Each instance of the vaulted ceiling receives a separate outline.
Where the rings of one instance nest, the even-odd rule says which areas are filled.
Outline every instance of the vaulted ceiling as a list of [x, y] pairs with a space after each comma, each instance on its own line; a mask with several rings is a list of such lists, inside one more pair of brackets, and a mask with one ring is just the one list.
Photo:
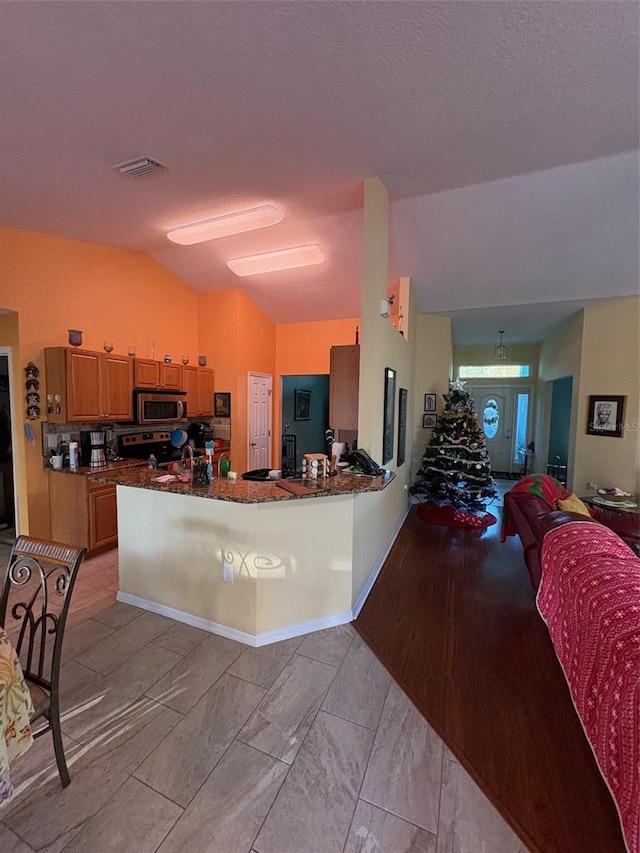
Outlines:
[[[589, 300], [638, 293], [638, 4], [634, 2], [359, 2], [190, 2], [5, 2], [0, 5], [0, 220], [1, 224], [147, 252], [199, 291], [240, 286], [276, 323], [355, 316], [359, 311], [363, 179], [380, 175], [391, 195], [390, 276], [411, 275], [418, 310], [452, 313], [459, 342], [486, 342], [511, 321], [512, 339], [539, 339], [543, 329]], [[174, 246], [165, 237], [168, 228], [267, 202], [278, 204], [286, 214], [278, 225], [190, 247]], [[227, 259], [307, 243], [319, 243], [327, 259], [321, 266], [239, 279], [226, 266]], [[139, 178], [124, 177], [114, 166], [141, 155], [151, 155], [167, 167], [161, 173]], [[534, 325], [521, 306], [540, 305]], [[470, 309], [482, 309], [465, 325], [463, 318]]]

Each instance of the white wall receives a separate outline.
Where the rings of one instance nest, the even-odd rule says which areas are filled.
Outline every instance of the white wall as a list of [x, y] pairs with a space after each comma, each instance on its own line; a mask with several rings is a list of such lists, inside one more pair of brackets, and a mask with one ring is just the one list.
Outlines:
[[[577, 417], [575, 491], [585, 489], [588, 482], [616, 486], [636, 494], [640, 493], [639, 423], [640, 419], [640, 295], [587, 305], [584, 310], [580, 383]], [[624, 418], [625, 426], [622, 438], [586, 435], [589, 395], [622, 395], [626, 397]]]
[[407, 458], [402, 466], [397, 467], [398, 399], [399, 388], [408, 390], [407, 443], [411, 440], [415, 404], [414, 379], [416, 323], [410, 298], [408, 337], [403, 337], [389, 321], [380, 316], [380, 301], [387, 297], [388, 225], [389, 202], [387, 192], [380, 178], [365, 180], [363, 230], [360, 372], [360, 388], [358, 418], [358, 442], [377, 461], [382, 464], [385, 370], [390, 367], [396, 371], [396, 389], [394, 403], [394, 457], [384, 466], [398, 474], [396, 480], [383, 491], [358, 503], [357, 516], [354, 521], [353, 580], [352, 601], [356, 600], [381, 554], [385, 553], [400, 520], [406, 512], [409, 500], [408, 490], [411, 480], [410, 448], [407, 444]]
[[[634, 493], [640, 493], [640, 318], [640, 295], [593, 303], [571, 317], [542, 342], [540, 349], [538, 394], [536, 412], [536, 456], [543, 461], [547, 459], [550, 407], [549, 383], [558, 377], [573, 376], [569, 454], [569, 487], [578, 494], [585, 492], [590, 481], [602, 486], [613, 485]], [[591, 436], [586, 434], [589, 396], [604, 394], [626, 396], [623, 437]]]
[[447, 393], [449, 388], [449, 380], [452, 376], [452, 352], [451, 319], [447, 317], [423, 314], [417, 316], [416, 333], [414, 388], [414, 407], [412, 425], [412, 440], [411, 469], [414, 476], [419, 468], [424, 450], [431, 436], [431, 430], [423, 429], [424, 395], [429, 392], [435, 392], [437, 396], [437, 413], [441, 413], [444, 408], [443, 395]]

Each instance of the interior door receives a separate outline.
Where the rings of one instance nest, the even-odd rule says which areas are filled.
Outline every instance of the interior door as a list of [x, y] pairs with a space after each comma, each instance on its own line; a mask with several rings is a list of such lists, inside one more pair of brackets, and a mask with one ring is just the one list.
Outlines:
[[478, 421], [483, 429], [490, 458], [492, 471], [506, 472], [510, 473], [512, 469], [513, 447], [514, 387], [498, 387], [477, 386], [468, 390], [475, 402], [475, 409], [478, 415]]
[[248, 470], [271, 467], [271, 430], [272, 408], [272, 379], [271, 375], [249, 372], [248, 377]]

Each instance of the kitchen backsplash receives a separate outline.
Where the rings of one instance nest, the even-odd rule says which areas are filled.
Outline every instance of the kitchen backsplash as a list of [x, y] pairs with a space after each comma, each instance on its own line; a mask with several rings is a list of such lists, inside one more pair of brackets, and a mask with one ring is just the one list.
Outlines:
[[[102, 422], [93, 422], [66, 424], [53, 424], [45, 421], [42, 425], [42, 452], [44, 457], [48, 457], [50, 453], [49, 448], [49, 436], [56, 436], [56, 445], [68, 441], [80, 441], [80, 432], [83, 431], [112, 429], [115, 438], [133, 433], [153, 430], [152, 424], [146, 428], [133, 424], [120, 425], [116, 424], [106, 424]], [[191, 423], [199, 421], [211, 422], [213, 437], [227, 441], [231, 440], [230, 418], [195, 418], [186, 423], [163, 423], [157, 426], [157, 430], [170, 431], [176, 428], [187, 429]]]

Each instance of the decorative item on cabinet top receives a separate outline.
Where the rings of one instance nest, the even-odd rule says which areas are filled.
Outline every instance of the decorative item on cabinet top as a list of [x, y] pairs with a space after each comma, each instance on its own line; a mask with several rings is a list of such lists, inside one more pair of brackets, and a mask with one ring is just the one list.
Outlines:
[[72, 329], [68, 329], [68, 341], [71, 346], [78, 347], [82, 345], [82, 330]]

